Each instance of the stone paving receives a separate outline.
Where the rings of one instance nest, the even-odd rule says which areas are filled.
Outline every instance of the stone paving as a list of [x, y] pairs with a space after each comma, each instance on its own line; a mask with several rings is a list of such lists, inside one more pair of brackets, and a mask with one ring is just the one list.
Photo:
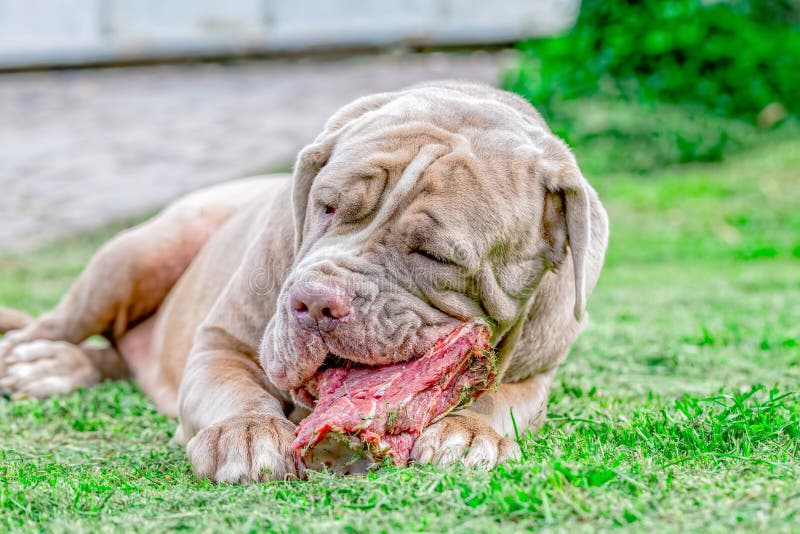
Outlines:
[[329, 115], [340, 106], [363, 94], [400, 88], [420, 81], [448, 78], [467, 79], [495, 83], [504, 64], [510, 59], [509, 52], [469, 54], [387, 55], [334, 60], [272, 60], [225, 65], [201, 64], [91, 70], [60, 71], [0, 76], [0, 250], [28, 250], [50, 240], [152, 210], [188, 191], [221, 181], [291, 165], [296, 151], [315, 137]]

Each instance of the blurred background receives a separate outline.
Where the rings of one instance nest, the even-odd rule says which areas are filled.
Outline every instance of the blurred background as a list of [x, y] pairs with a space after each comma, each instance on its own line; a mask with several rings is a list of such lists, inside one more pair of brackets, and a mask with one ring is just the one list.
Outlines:
[[496, 84], [514, 43], [532, 36], [547, 36], [562, 32], [575, 22], [578, 0], [433, 0], [312, 0], [297, 2], [285, 0], [0, 0], [0, 72], [0, 128], [0, 249], [30, 250], [53, 238], [139, 216], [188, 191], [226, 179], [290, 167], [297, 151], [317, 135], [329, 115], [358, 96], [441, 78], [465, 78]]
[[797, 138], [800, 85], [800, 39], [797, 28], [800, 0], [642, 0], [638, 1], [516, 0], [372, 0], [368, 1], [202, 0], [0, 0], [0, 250], [29, 250], [57, 237], [139, 216], [192, 189], [248, 174], [289, 168], [297, 150], [312, 139], [332, 112], [356, 96], [438, 78], [472, 79], [500, 85], [524, 96], [542, 111], [555, 131], [573, 146], [588, 176], [620, 172], [643, 174], [677, 164], [721, 161], [739, 151], [780, 139]]

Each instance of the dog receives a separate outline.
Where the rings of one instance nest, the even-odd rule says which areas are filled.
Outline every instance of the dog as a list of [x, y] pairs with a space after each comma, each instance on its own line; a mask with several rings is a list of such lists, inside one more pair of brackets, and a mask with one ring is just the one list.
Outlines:
[[[291, 394], [332, 358], [376, 366], [405, 361], [420, 355], [461, 322], [481, 319], [490, 325], [502, 383], [468, 407], [448, 415], [423, 430], [410, 455], [418, 463], [491, 467], [521, 457], [514, 433], [536, 428], [543, 422], [553, 375], [586, 322], [585, 305], [597, 282], [608, 243], [608, 217], [596, 193], [583, 176], [569, 148], [551, 132], [538, 112], [524, 99], [488, 86], [456, 81], [428, 83], [357, 99], [334, 114], [316, 139], [299, 153], [292, 175], [271, 175], [229, 182], [182, 197], [153, 218], [114, 237], [99, 249], [59, 305], [34, 320], [10, 309], [0, 313], [0, 327], [9, 331], [0, 343], [0, 386], [11, 398], [52, 396], [131, 375], [162, 412], [179, 418], [175, 440], [184, 446], [197, 477], [220, 482], [249, 482], [305, 475], [291, 444], [295, 426], [312, 408]], [[85, 340], [98, 333], [108, 338], [106, 347]]]

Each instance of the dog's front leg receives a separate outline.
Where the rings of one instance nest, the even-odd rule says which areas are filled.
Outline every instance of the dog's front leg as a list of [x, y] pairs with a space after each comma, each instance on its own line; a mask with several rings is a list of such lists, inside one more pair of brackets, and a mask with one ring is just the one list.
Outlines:
[[294, 425], [284, 415], [283, 406], [276, 391], [270, 392], [271, 387], [259, 365], [246, 355], [231, 349], [212, 349], [193, 353], [184, 372], [179, 402], [180, 424], [175, 440], [186, 445], [186, 451], [195, 473], [200, 478], [221, 482], [246, 482], [285, 478], [289, 476], [302, 476], [301, 465], [291, 447]]
[[272, 228], [265, 224], [259, 224], [262, 234], [253, 240], [240, 266], [198, 330], [180, 382], [178, 406], [180, 424], [175, 441], [186, 445], [187, 454], [198, 477], [220, 482], [241, 482], [282, 479], [288, 476], [302, 476], [302, 468], [291, 446], [294, 436], [294, 426], [285, 415], [285, 409], [289, 407], [289, 396], [271, 384], [259, 362], [258, 347], [266, 324], [274, 313], [277, 290], [253, 285], [253, 274], [265, 273], [265, 277], [279, 285], [291, 259], [283, 255], [271, 259], [269, 243], [281, 241], [268, 239]]
[[471, 406], [447, 416], [424, 430], [413, 447], [411, 458], [420, 463], [431, 463], [437, 465], [448, 465], [459, 461], [465, 465], [491, 467], [520, 457], [521, 453], [519, 446], [514, 439], [516, 435], [539, 426], [545, 418], [550, 386], [555, 369], [519, 382], [500, 384], [496, 390], [483, 395]]

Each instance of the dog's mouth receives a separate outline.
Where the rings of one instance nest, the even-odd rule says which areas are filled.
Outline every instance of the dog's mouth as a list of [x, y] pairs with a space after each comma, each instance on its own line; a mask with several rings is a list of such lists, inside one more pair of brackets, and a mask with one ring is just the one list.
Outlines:
[[[446, 345], [453, 334], [452, 332], [434, 342], [424, 351], [402, 361], [378, 365], [361, 363], [329, 351], [319, 368], [307, 379], [297, 387], [289, 390], [295, 402], [309, 409], [313, 409], [320, 395], [319, 388], [320, 380], [334, 370], [346, 374], [365, 369], [369, 369], [377, 372], [389, 367], [395, 368], [402, 373], [413, 367], [414, 362], [441, 349], [442, 345]], [[478, 320], [475, 324], [482, 328], [487, 328], [485, 322]], [[408, 380], [413, 381], [416, 377], [408, 376]]]
[[313, 409], [319, 395], [318, 386], [320, 380], [329, 370], [338, 369], [347, 370], [372, 367], [378, 368], [381, 366], [372, 366], [356, 362], [352, 360], [344, 358], [329, 351], [323, 362], [314, 374], [299, 386], [291, 390], [290, 392], [295, 403], [299, 404], [309, 409]]
[[[396, 465], [406, 464], [415, 439], [428, 424], [453, 410], [465, 406], [496, 384], [498, 374], [497, 359], [489, 341], [492, 331], [483, 323], [470, 322], [462, 324], [440, 338], [422, 355], [404, 361], [374, 366], [353, 362], [330, 353], [315, 374], [300, 387], [292, 391], [295, 400], [312, 410], [311, 414], [298, 425], [293, 446], [309, 465], [333, 467], [348, 451], [366, 447], [374, 460], [379, 460], [388, 455]], [[321, 445], [328, 435], [333, 440]]]
[[328, 369], [343, 367], [354, 365], [359, 365], [352, 361], [337, 355], [329, 351], [326, 357], [323, 362], [323, 363], [317, 371], [319, 373]]
[[325, 372], [331, 369], [346, 369], [358, 364], [350, 360], [341, 357], [329, 351], [323, 362], [314, 374], [297, 387], [290, 390], [294, 402], [309, 409], [313, 409], [318, 395], [318, 382]]

